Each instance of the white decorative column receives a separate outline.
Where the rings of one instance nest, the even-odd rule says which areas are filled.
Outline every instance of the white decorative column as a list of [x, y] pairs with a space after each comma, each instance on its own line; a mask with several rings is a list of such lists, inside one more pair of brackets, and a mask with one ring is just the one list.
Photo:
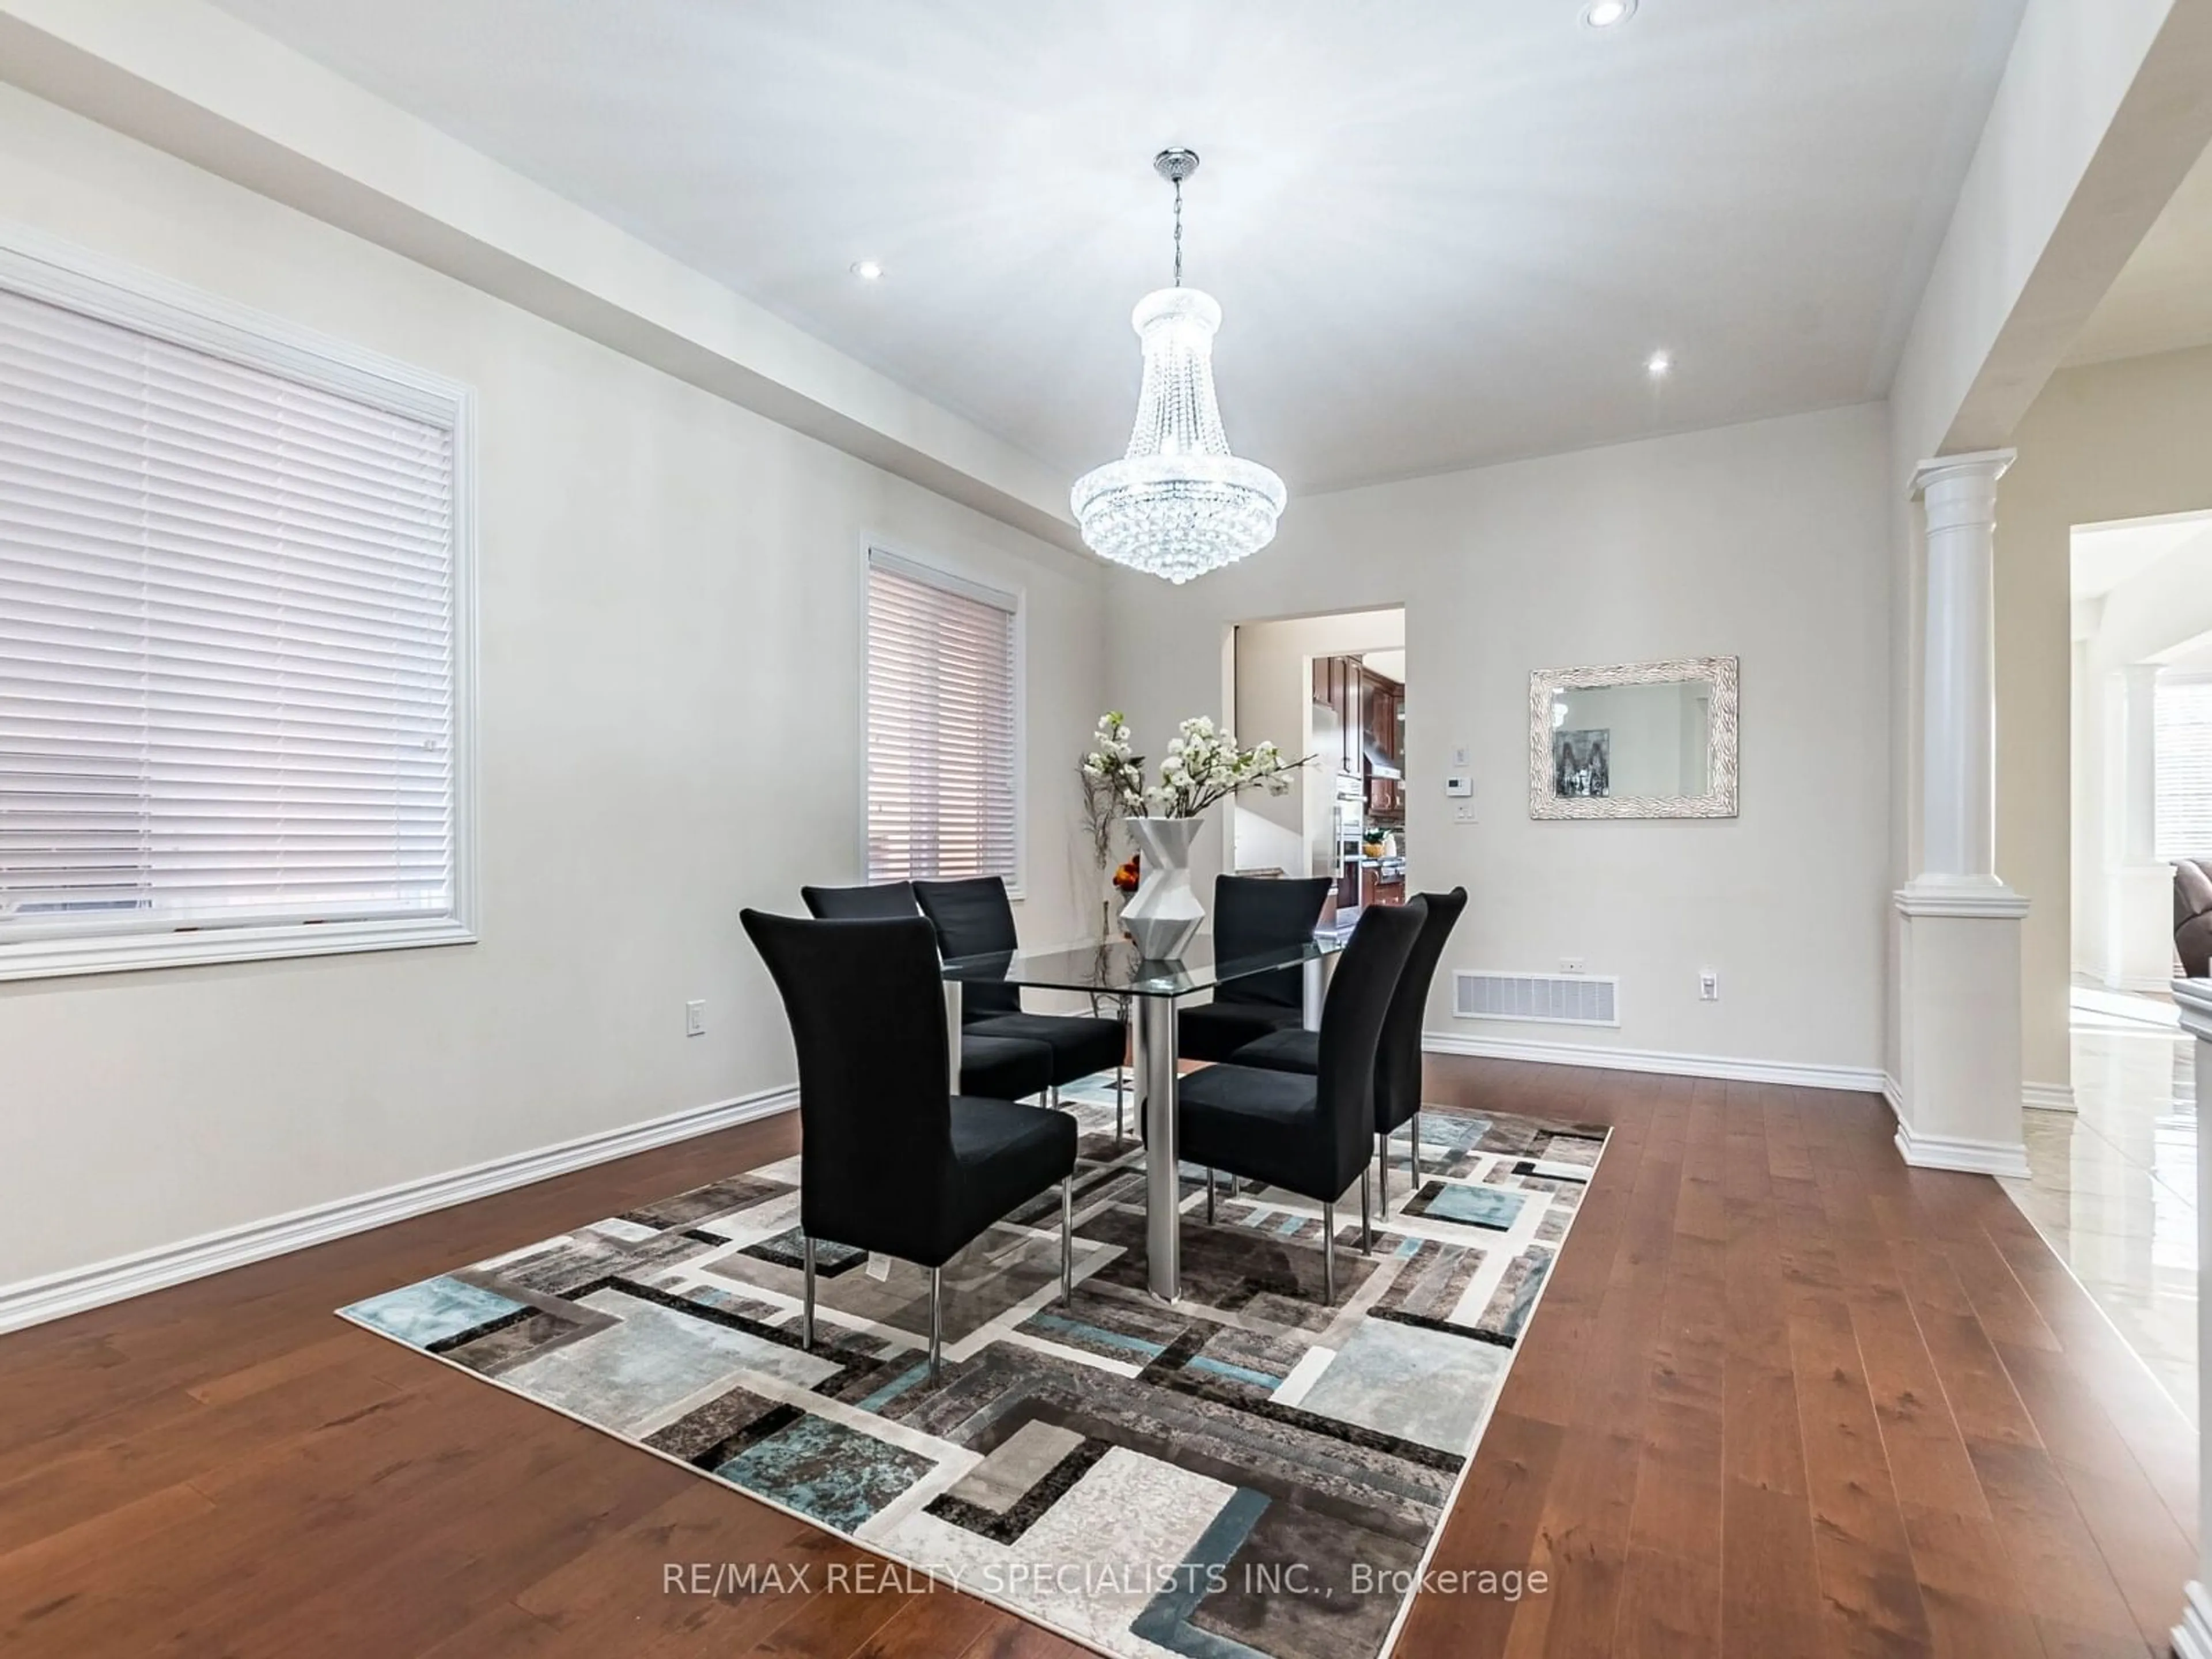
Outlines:
[[[2200, 1553], [2197, 1576], [2186, 1587], [2181, 1623], [2172, 1632], [2172, 1648], [2178, 1659], [2212, 1659], [2212, 1435], [2200, 1434]], [[2212, 1101], [2212, 980], [2172, 981], [2172, 988], [2183, 1028], [2194, 1037], [2197, 1101]], [[2198, 1344], [2200, 1356], [2212, 1355], [2212, 1299], [2203, 1295], [2203, 1264], [2212, 1256], [2212, 1145], [2199, 1135], [2197, 1176], [2198, 1244]], [[2212, 1424], [2212, 1366], [2199, 1363], [2200, 1424]]]
[[2172, 868], [2157, 860], [2155, 848], [2156, 791], [2155, 703], [2160, 664], [2128, 665], [2113, 676], [2117, 718], [2107, 800], [2112, 828], [2106, 867], [2107, 904], [2104, 980], [2115, 989], [2164, 991], [2174, 971], [2172, 927]]
[[2022, 1136], [2021, 923], [2028, 904], [1996, 874], [1994, 569], [1997, 483], [2015, 457], [2008, 450], [1932, 459], [1917, 470], [1912, 490], [1925, 507], [1927, 556], [1920, 867], [1895, 900], [1901, 919], [1901, 1075], [1899, 1080], [1897, 1145], [1909, 1164], [2021, 1176], [2028, 1173]]

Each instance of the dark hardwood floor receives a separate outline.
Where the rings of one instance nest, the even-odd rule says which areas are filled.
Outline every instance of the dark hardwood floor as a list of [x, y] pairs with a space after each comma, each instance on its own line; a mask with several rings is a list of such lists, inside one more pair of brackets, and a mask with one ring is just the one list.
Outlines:
[[[1545, 1594], [1422, 1594], [1397, 1651], [1410, 1659], [1498, 1655], [2072, 1656], [2160, 1653], [2195, 1561], [2196, 1437], [1993, 1182], [1905, 1169], [1880, 1101], [1837, 1093], [1455, 1060], [1431, 1065], [1431, 1097], [1614, 1125], [1615, 1136], [1447, 1527], [1435, 1567], [1541, 1570]], [[980, 1602], [951, 1593], [831, 1591], [827, 1571], [873, 1561], [845, 1542], [333, 1319], [332, 1308], [784, 1152], [797, 1137], [788, 1117], [655, 1152], [0, 1340], [0, 1650], [78, 1659], [158, 1655], [386, 1659], [696, 1655], [1041, 1659], [1080, 1650]], [[665, 1593], [665, 1563], [813, 1563], [805, 1587], [717, 1595]]]

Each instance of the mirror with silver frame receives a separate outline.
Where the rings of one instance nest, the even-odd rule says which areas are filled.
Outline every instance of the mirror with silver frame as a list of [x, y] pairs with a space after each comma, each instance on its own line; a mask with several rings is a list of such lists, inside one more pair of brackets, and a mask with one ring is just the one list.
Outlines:
[[1530, 676], [1529, 781], [1531, 817], [1540, 819], [1730, 818], [1737, 814], [1737, 658], [1725, 657], [1534, 672]]

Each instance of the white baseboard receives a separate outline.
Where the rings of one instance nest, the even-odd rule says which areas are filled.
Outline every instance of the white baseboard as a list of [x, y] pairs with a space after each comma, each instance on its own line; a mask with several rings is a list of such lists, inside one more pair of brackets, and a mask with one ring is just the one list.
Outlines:
[[1896, 1077], [1885, 1071], [1881, 1075], [1880, 1092], [1894, 1115], [1901, 1123], [1903, 1112], [1901, 1084]]
[[2212, 1597], [2203, 1583], [2192, 1580], [2186, 1585], [2182, 1622], [2171, 1631], [2171, 1643], [2175, 1659], [2212, 1659]]
[[1882, 1090], [1884, 1075], [1876, 1069], [1758, 1060], [1523, 1039], [1473, 1037], [1455, 1032], [1425, 1031], [1423, 1047], [1429, 1053], [1553, 1064], [1870, 1093]]
[[2014, 1143], [1918, 1135], [1900, 1117], [1894, 1141], [1905, 1163], [1915, 1167], [2027, 1179], [2030, 1172], [2023, 1145]]
[[2027, 1082], [2022, 1085], [2022, 1104], [2027, 1109], [2069, 1112], [2075, 1111], [2075, 1093], [2070, 1085]]
[[18, 1329], [450, 1206], [796, 1108], [797, 1089], [787, 1085], [490, 1161], [26, 1281], [0, 1286], [0, 1333]]
[[2169, 993], [2172, 980], [2179, 971], [2178, 967], [2162, 976], [2123, 976], [2098, 975], [2100, 986], [2104, 989], [2128, 994], [2160, 995]]

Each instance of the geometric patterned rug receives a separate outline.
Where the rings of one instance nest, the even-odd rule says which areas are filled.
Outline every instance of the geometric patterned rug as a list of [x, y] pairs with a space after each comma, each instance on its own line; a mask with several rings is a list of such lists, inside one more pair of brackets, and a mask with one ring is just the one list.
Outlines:
[[992, 1229], [946, 1267], [942, 1373], [927, 1377], [927, 1274], [827, 1244], [817, 1249], [817, 1347], [799, 1346], [798, 1157], [748, 1170], [341, 1310], [343, 1317], [845, 1535], [874, 1552], [1112, 1655], [1215, 1659], [1371, 1659], [1388, 1651], [1606, 1141], [1607, 1130], [1438, 1106], [1422, 1112], [1421, 1185], [1409, 1193], [1405, 1131], [1393, 1141], [1391, 1212], [1378, 1216], [1375, 1254], [1361, 1255], [1356, 1195], [1338, 1208], [1337, 1304], [1322, 1306], [1319, 1206], [1273, 1188], [1222, 1189], [1213, 1227], [1204, 1223], [1201, 1170], [1186, 1167], [1182, 1302], [1163, 1306], [1146, 1291], [1141, 1146], [1114, 1139], [1111, 1073], [1061, 1093], [1079, 1123], [1073, 1307], [1060, 1305], [1057, 1190]]

